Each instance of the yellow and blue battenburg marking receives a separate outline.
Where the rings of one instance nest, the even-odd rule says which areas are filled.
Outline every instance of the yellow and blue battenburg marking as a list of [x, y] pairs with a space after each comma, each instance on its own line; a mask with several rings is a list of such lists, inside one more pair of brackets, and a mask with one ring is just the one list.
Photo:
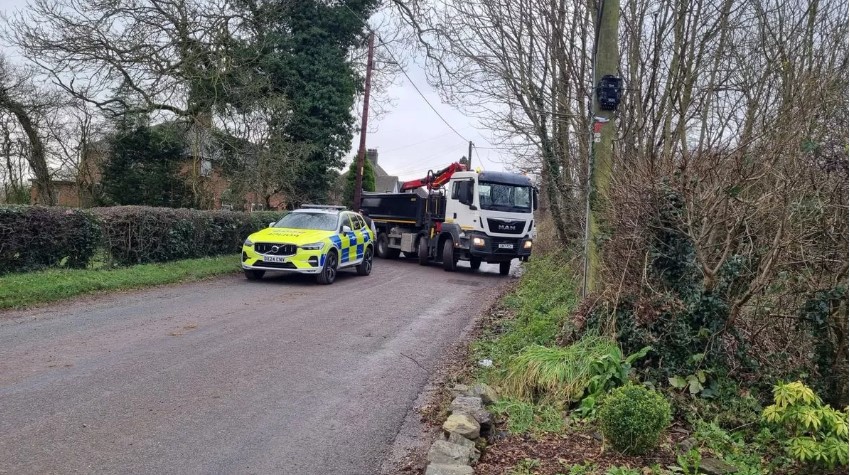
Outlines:
[[[372, 240], [368, 229], [364, 229], [357, 231], [353, 231], [336, 235], [330, 236], [330, 240], [334, 247], [339, 251], [340, 259], [340, 263], [344, 264], [358, 260], [363, 258], [366, 245]], [[323, 254], [320, 265], [324, 265], [324, 256]]]

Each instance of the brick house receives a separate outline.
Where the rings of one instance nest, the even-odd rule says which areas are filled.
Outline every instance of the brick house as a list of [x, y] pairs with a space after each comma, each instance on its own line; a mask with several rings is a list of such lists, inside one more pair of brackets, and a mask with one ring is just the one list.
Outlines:
[[[201, 198], [202, 208], [209, 209], [232, 208], [232, 203], [228, 203], [228, 192], [231, 184], [224, 174], [221, 164], [225, 152], [209, 131], [177, 122], [169, 122], [152, 127], [175, 127], [185, 145], [181, 154], [183, 164], [179, 172], [198, 192]], [[72, 207], [90, 207], [97, 206], [103, 167], [109, 155], [109, 140], [103, 139], [90, 144], [83, 156], [74, 179], [54, 180], [52, 184], [57, 196], [56, 205]], [[248, 193], [243, 200], [248, 210], [263, 209], [263, 202], [252, 194]], [[269, 201], [274, 209], [283, 209], [286, 204], [283, 196], [274, 195]], [[37, 184], [32, 179], [31, 204], [40, 204]]]

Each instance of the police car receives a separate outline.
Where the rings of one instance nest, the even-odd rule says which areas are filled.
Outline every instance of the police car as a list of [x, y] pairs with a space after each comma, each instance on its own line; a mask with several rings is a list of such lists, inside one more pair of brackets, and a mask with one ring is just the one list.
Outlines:
[[362, 216], [341, 207], [307, 205], [288, 214], [268, 228], [252, 234], [245, 240], [242, 250], [242, 266], [247, 280], [260, 280], [267, 271], [282, 271], [316, 275], [317, 281], [322, 284], [333, 284], [339, 269], [354, 268], [359, 275], [365, 276], [370, 274], [372, 269], [374, 234]]

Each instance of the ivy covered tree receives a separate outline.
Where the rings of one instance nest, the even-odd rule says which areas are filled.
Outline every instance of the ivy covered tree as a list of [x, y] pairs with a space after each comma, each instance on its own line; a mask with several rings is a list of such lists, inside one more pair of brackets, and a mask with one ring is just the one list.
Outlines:
[[352, 59], [352, 50], [364, 43], [365, 20], [377, 5], [376, 0], [347, 0], [336, 5], [318, 1], [270, 2], [266, 4], [260, 18], [264, 22], [266, 31], [258, 36], [265, 40], [259, 43], [264, 49], [259, 67], [267, 74], [271, 94], [281, 94], [286, 97], [290, 110], [285, 123], [280, 125], [280, 132], [293, 144], [311, 144], [311, 152], [304, 156], [301, 170], [294, 185], [305, 193], [304, 200], [320, 202], [325, 200], [331, 185], [328, 170], [340, 167], [345, 153], [349, 150], [353, 134], [354, 117], [352, 110], [362, 80]]
[[109, 152], [102, 171], [102, 185], [105, 204], [116, 205], [140, 205], [174, 207], [189, 207], [192, 203], [192, 193], [181, 173], [182, 159], [184, 147], [174, 128], [163, 126], [150, 126], [144, 122], [123, 120], [118, 125], [118, 130], [109, 140]]
[[[348, 169], [345, 178], [344, 195], [344, 205], [350, 209], [356, 209], [353, 202], [356, 183], [356, 165], [357, 159], [355, 157]], [[364, 161], [363, 178], [362, 182], [363, 190], [372, 192], [376, 190], [376, 181], [374, 168], [370, 160], [366, 159]]]

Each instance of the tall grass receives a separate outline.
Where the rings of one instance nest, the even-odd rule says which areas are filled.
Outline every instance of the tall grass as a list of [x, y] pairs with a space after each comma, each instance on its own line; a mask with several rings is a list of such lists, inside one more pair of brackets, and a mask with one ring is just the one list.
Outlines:
[[504, 299], [503, 304], [516, 316], [499, 321], [492, 327], [485, 330], [480, 340], [473, 345], [473, 354], [476, 359], [490, 358], [495, 363], [491, 369], [483, 370], [481, 375], [484, 380], [504, 377], [504, 371], [509, 360], [528, 345], [553, 345], [563, 325], [576, 303], [576, 282], [566, 266], [565, 260], [555, 255], [536, 255], [529, 263], [525, 264], [525, 271], [517, 288]]
[[593, 363], [605, 355], [611, 355], [618, 361], [622, 356], [620, 349], [612, 339], [588, 335], [567, 347], [546, 347], [538, 345], [532, 345], [525, 348], [509, 362], [507, 374], [501, 385], [504, 393], [522, 400], [531, 402], [540, 401], [561, 406], [580, 401], [593, 375], [592, 370]]

